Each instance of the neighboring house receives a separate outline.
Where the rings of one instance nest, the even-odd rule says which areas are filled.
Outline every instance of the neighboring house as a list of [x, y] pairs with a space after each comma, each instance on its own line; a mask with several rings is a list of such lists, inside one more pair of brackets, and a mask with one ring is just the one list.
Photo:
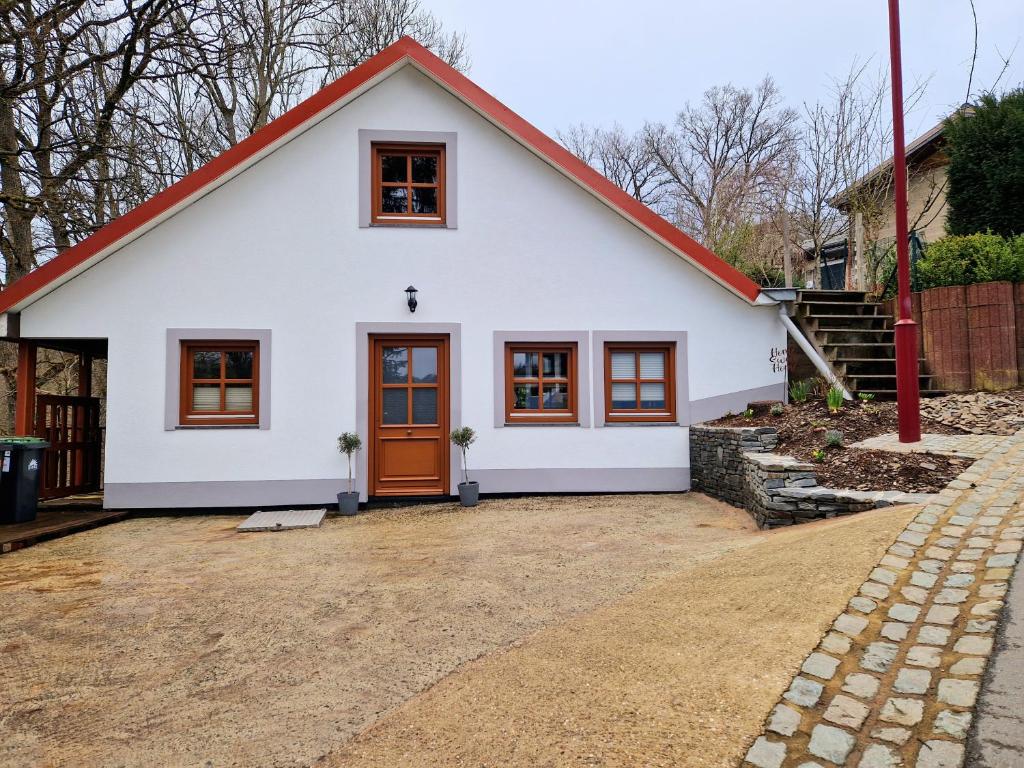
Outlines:
[[[356, 480], [362, 496], [449, 496], [458, 480], [458, 456], [447, 442], [450, 428], [466, 424], [480, 433], [469, 455], [471, 474], [486, 492], [680, 491], [690, 487], [688, 424], [744, 409], [748, 401], [784, 398], [784, 369], [776, 355], [787, 344], [778, 305], [747, 278], [623, 192], [417, 43], [404, 38], [186, 178], [0, 293], [1, 334], [20, 343], [18, 429], [57, 437], [47, 468], [67, 492], [97, 482], [97, 469], [83, 445], [99, 436], [86, 383], [79, 398], [32, 399], [35, 348], [52, 347], [108, 359], [103, 502], [110, 508], [233, 507], [329, 503], [340, 489], [344, 463], [335, 448], [338, 433], [355, 429], [365, 438]], [[418, 289], [413, 313], [406, 286]], [[60, 430], [74, 418], [79, 431]]]
[[[855, 247], [849, 248], [855, 255], [847, 266], [847, 241], [862, 242], [865, 251], [875, 246], [888, 247], [895, 239], [895, 209], [892, 180], [892, 157], [860, 178], [852, 187], [829, 202], [834, 207], [849, 216], [847, 231], [830, 241], [822, 253], [821, 266], [816, 262], [814, 253], [805, 249], [804, 278], [806, 282], [827, 289], [858, 285], [864, 281]], [[925, 244], [945, 236], [947, 209], [947, 173], [949, 158], [945, 153], [944, 120], [906, 146], [908, 177], [908, 226]], [[871, 213], [866, 217], [862, 216], [862, 229], [859, 233], [856, 212], [858, 198]], [[840, 258], [845, 272], [840, 279]], [[875, 286], [863, 285], [866, 290]], [[874, 220], [865, 223], [865, 217]], [[820, 274], [824, 268], [829, 274]]]

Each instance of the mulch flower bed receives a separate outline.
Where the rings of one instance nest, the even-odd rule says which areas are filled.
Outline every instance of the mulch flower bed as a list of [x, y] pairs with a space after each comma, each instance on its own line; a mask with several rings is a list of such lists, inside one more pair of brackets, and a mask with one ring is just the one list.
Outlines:
[[[765, 414], [748, 418], [742, 415], [727, 416], [712, 423], [716, 426], [736, 427], [773, 426], [779, 431], [779, 443], [776, 452], [815, 463], [819, 484], [826, 487], [859, 490], [896, 490], [919, 493], [938, 492], [970, 465], [971, 460], [927, 454], [900, 454], [884, 451], [849, 448], [850, 444], [883, 434], [898, 432], [896, 403], [846, 403], [837, 414], [831, 414], [822, 399], [787, 405], [780, 416]], [[922, 432], [940, 434], [964, 434], [968, 431], [948, 424], [922, 419]], [[826, 449], [825, 432], [836, 429], [843, 433], [843, 446]], [[812, 454], [819, 449], [825, 450], [825, 459], [818, 464]]]

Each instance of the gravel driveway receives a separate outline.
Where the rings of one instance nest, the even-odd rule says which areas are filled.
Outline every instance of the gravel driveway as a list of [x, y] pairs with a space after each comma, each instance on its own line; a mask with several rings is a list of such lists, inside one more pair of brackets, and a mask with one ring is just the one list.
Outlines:
[[329, 519], [321, 530], [237, 534], [237, 516], [133, 519], [7, 555], [0, 562], [0, 662], [5, 678], [0, 689], [0, 765], [152, 766], [306, 766], [345, 744], [356, 734], [468, 662], [716, 557], [765, 540], [746, 513], [696, 494], [493, 500], [469, 511], [450, 504], [372, 512], [354, 519]]

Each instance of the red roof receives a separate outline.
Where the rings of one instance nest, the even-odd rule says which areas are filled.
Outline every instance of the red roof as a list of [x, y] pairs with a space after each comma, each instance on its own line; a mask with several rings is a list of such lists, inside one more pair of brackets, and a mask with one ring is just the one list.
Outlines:
[[47, 288], [52, 289], [77, 268], [87, 266], [90, 259], [104, 256], [128, 242], [181, 203], [198, 195], [340, 100], [362, 88], [381, 73], [408, 60], [498, 126], [561, 170], [644, 230], [678, 252], [730, 290], [753, 303], [761, 292], [758, 285], [607, 179], [411, 38], [404, 37], [184, 178], [8, 286], [0, 295], [0, 312], [11, 311]]

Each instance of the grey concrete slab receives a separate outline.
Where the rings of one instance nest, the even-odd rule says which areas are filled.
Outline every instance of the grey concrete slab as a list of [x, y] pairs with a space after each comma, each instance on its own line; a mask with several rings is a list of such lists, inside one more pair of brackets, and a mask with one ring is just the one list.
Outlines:
[[1017, 566], [1007, 597], [1004, 617], [997, 635], [995, 650], [984, 679], [973, 726], [968, 741], [966, 765], [972, 768], [1021, 768], [1024, 764], [1024, 567]]
[[295, 510], [261, 511], [254, 513], [236, 528], [239, 532], [276, 531], [301, 528], [318, 527], [320, 526], [326, 513], [326, 509], [315, 509], [313, 510]]

